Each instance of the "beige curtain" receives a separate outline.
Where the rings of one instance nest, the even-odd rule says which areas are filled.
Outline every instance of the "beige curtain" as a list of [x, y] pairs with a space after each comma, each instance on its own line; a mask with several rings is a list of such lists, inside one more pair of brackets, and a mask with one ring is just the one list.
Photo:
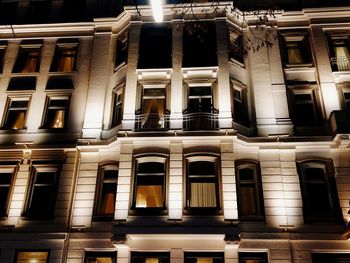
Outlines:
[[300, 64], [304, 63], [303, 55], [302, 54], [300, 49], [298, 48], [289, 48], [288, 51], [288, 60], [290, 64]]
[[[164, 106], [164, 99], [160, 99], [156, 98], [158, 99], [144, 99], [143, 104], [143, 112], [144, 116], [141, 123], [142, 126], [145, 125], [145, 124], [149, 118], [153, 118], [158, 115], [159, 118], [163, 117], [165, 111]], [[156, 121], [152, 119], [152, 122]]]
[[190, 192], [191, 190], [190, 199], [190, 207], [215, 207], [217, 206], [216, 202], [216, 198], [215, 183], [191, 183], [190, 186]]
[[198, 259], [197, 257], [197, 262], [195, 263], [213, 263], [213, 258], [207, 257], [199, 257]]
[[163, 207], [163, 189], [162, 185], [140, 185], [142, 186], [137, 186], [136, 197], [136, 207], [142, 208]]
[[146, 258], [145, 263], [158, 263], [159, 262], [158, 258]]
[[52, 128], [64, 128], [65, 124], [65, 110], [57, 110], [54, 115], [52, 119], [48, 121], [50, 121], [49, 127]]
[[38, 61], [38, 51], [31, 51], [33, 52], [28, 52], [28, 56], [25, 62], [25, 64], [21, 72], [21, 73], [25, 73], [36, 72], [36, 69]]
[[103, 196], [103, 198], [101, 208], [101, 214], [114, 214], [115, 206], [115, 195], [112, 193], [108, 193]]
[[90, 259], [89, 258], [88, 263], [110, 263], [114, 262], [112, 260], [112, 258], [108, 257], [98, 257], [94, 259]]
[[74, 70], [75, 54], [75, 50], [66, 50], [68, 51], [63, 51], [59, 61], [58, 63], [57, 70], [59, 72], [70, 72]]
[[[8, 128], [15, 129], [23, 129], [25, 124], [25, 118], [26, 112], [18, 112], [14, 117], [13, 115], [13, 120], [8, 120], [8, 122], [13, 122], [13, 124]], [[12, 116], [8, 116], [11, 117], [12, 119]]]
[[18, 255], [17, 259], [17, 263], [30, 263], [34, 262], [39, 263], [46, 263], [47, 261], [48, 256], [48, 252], [19, 252]]
[[255, 188], [253, 187], [242, 187], [240, 188], [241, 196], [241, 211], [243, 215], [254, 215], [258, 214], [257, 207], [256, 199], [255, 194]]

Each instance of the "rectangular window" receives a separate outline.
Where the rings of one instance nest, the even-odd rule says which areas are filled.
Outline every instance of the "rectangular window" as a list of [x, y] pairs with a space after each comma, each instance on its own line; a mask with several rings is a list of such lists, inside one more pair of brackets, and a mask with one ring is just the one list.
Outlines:
[[231, 30], [229, 30], [229, 59], [232, 61], [237, 61], [241, 63], [244, 63], [244, 49], [243, 34], [242, 32], [238, 32]]
[[243, 125], [248, 125], [249, 121], [248, 114], [247, 95], [247, 91], [246, 87], [238, 84], [234, 81], [232, 81], [232, 104], [233, 102], [232, 111], [233, 121], [237, 123], [239, 123]]
[[76, 41], [72, 43], [70, 43], [66, 41], [59, 41], [56, 45], [55, 53], [54, 56], [50, 71], [53, 72], [71, 72], [76, 71], [76, 67], [78, 50], [78, 42]]
[[16, 170], [16, 167], [12, 167], [0, 166], [0, 217], [5, 217], [7, 216], [10, 202], [11, 195], [13, 187], [15, 174]]
[[24, 97], [22, 98], [8, 98], [7, 107], [7, 113], [6, 113], [4, 122], [3, 127], [5, 129], [23, 129], [25, 128], [26, 116], [29, 104], [29, 97]]
[[0, 73], [4, 72], [3, 71], [4, 62], [5, 54], [7, 46], [7, 42], [3, 41], [0, 41]]
[[65, 128], [66, 126], [66, 121], [68, 112], [69, 102], [69, 96], [48, 96], [47, 99], [45, 118], [43, 127], [45, 128], [52, 129], [58, 129]]
[[118, 252], [86, 252], [85, 255], [84, 263], [116, 263], [117, 253]]
[[128, 53], [128, 34], [126, 33], [118, 37], [117, 42], [116, 52], [115, 63], [115, 67], [117, 68], [127, 63]]
[[187, 22], [184, 24], [183, 35], [183, 67], [204, 67], [217, 66], [218, 64], [217, 60], [216, 41], [216, 33], [215, 24], [211, 22]]
[[95, 219], [102, 219], [110, 220], [114, 219], [115, 205], [118, 177], [118, 166], [115, 164], [107, 164], [100, 167], [98, 177], [98, 182], [96, 187], [95, 210], [94, 208]]
[[312, 58], [311, 54], [310, 45], [307, 32], [281, 32], [281, 43], [282, 55], [285, 66], [290, 66], [292, 67], [300, 65], [301, 66], [312, 66]]
[[28, 188], [24, 216], [41, 219], [42, 218], [51, 218], [53, 215], [55, 202], [58, 183], [59, 170], [57, 165], [52, 165], [36, 164], [31, 167], [30, 183]]
[[332, 36], [329, 38], [330, 48], [331, 62], [333, 71], [349, 71], [350, 69], [350, 41], [348, 36]]
[[37, 43], [35, 44], [21, 44], [15, 65], [13, 69], [13, 73], [30, 73], [39, 72], [41, 50], [42, 44]]
[[315, 263], [350, 263], [350, 253], [312, 253], [312, 262]]
[[259, 252], [239, 252], [239, 263], [268, 263], [268, 257], [267, 253]]
[[216, 157], [206, 156], [195, 156], [187, 158], [187, 162], [186, 199], [186, 208], [195, 212], [197, 209], [198, 211], [202, 210], [203, 212], [208, 211], [220, 209], [220, 203], [218, 183], [218, 161]]
[[224, 263], [224, 253], [216, 252], [185, 252], [184, 255], [184, 263]]
[[114, 127], [119, 125], [120, 124], [121, 124], [123, 116], [123, 110], [124, 90], [124, 85], [120, 86], [122, 87], [117, 87], [117, 91], [113, 91], [113, 95], [112, 110], [113, 110], [112, 115], [111, 127]]
[[165, 208], [165, 191], [166, 179], [165, 175], [166, 159], [165, 157], [151, 156], [141, 157], [137, 158], [136, 163], [136, 170], [134, 186], [134, 193], [133, 208], [143, 211], [139, 209], [156, 210], [161, 210]]
[[131, 255], [131, 263], [170, 263], [170, 253], [166, 252], [132, 252]]
[[49, 259], [49, 251], [18, 251], [16, 252], [15, 263], [33, 263], [31, 262], [40, 263], [47, 263]]

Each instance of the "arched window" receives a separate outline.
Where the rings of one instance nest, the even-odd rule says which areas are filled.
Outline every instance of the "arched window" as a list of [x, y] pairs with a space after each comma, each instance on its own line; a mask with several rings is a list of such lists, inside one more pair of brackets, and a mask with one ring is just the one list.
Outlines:
[[264, 220], [264, 207], [262, 187], [260, 171], [259, 163], [251, 160], [246, 161], [244, 160], [238, 160], [235, 165], [236, 167], [236, 181], [237, 189], [238, 211], [239, 219], [243, 221], [260, 221]]

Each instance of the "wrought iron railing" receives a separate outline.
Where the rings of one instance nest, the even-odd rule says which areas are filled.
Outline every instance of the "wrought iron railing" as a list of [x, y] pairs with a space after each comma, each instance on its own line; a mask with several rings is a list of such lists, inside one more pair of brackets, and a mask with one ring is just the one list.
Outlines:
[[169, 128], [169, 123], [170, 115], [168, 114], [156, 114], [152, 113], [148, 114], [140, 114], [140, 113], [135, 115], [135, 130], [138, 131], [144, 131], [151, 130], [149, 131], [160, 130], [168, 130]]
[[219, 117], [218, 110], [214, 109], [213, 108], [212, 112], [197, 112], [191, 113], [186, 110], [183, 113], [183, 130], [189, 131], [198, 130], [214, 130], [219, 129], [219, 123], [218, 121]]
[[335, 71], [350, 71], [350, 57], [332, 57], [331, 60], [332, 70]]

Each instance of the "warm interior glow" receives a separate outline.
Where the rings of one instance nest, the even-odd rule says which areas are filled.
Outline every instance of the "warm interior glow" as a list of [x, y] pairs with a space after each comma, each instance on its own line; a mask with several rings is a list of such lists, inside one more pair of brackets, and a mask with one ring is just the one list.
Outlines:
[[47, 262], [48, 252], [19, 252], [17, 258], [17, 263], [45, 263]]
[[153, 16], [155, 21], [158, 22], [162, 22], [163, 20], [163, 13], [161, 0], [150, 0], [152, 9]]
[[136, 207], [139, 208], [163, 207], [163, 203], [162, 205], [163, 200], [162, 185], [143, 185], [137, 187]]

